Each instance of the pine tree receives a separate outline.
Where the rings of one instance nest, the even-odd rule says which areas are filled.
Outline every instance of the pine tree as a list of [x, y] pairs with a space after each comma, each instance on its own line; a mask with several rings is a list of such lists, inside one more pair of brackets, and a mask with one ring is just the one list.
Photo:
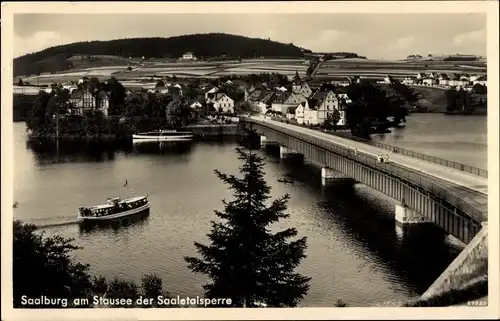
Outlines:
[[275, 200], [270, 204], [265, 204], [270, 198], [270, 188], [264, 178], [264, 159], [251, 152], [247, 152], [238, 146], [239, 159], [243, 161], [240, 171], [243, 177], [239, 178], [233, 175], [228, 175], [215, 170], [216, 175], [233, 191], [234, 200], [228, 202], [223, 199], [224, 211], [215, 211], [216, 216], [222, 220], [218, 222], [211, 221], [212, 228], [208, 236], [212, 243], [206, 246], [195, 241], [195, 247], [202, 258], [185, 257], [188, 266], [193, 272], [208, 275], [211, 281], [204, 286], [206, 298], [231, 298], [233, 307], [254, 307], [263, 304], [270, 307], [295, 307], [308, 291], [310, 278], [293, 272], [305, 256], [304, 252], [307, 246], [305, 237], [293, 241], [288, 239], [297, 236], [297, 231], [294, 227], [273, 234], [269, 229], [269, 225], [289, 216], [283, 212], [287, 209], [288, 194]]

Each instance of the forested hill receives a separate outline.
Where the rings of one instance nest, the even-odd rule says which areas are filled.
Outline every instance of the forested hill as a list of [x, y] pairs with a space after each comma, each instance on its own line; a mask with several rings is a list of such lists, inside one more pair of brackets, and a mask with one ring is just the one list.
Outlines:
[[14, 59], [14, 76], [66, 70], [73, 67], [74, 61], [73, 56], [115, 56], [127, 58], [132, 57], [161, 58], [171, 57], [176, 58], [181, 57], [184, 52], [193, 52], [195, 56], [202, 58], [227, 55], [229, 57], [247, 58], [264, 56], [269, 57], [302, 57], [306, 53], [312, 51], [303, 49], [292, 44], [287, 44], [274, 41], [220, 33], [211, 33], [207, 34], [196, 34], [179, 36], [167, 38], [138, 38], [103, 41], [80, 42], [53, 47], [34, 53], [25, 55]]

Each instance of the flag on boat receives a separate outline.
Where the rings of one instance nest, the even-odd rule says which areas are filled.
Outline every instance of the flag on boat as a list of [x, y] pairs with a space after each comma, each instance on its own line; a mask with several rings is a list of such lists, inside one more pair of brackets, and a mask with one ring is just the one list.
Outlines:
[[128, 185], [128, 180], [126, 180], [124, 186], [125, 187], [129, 186]]

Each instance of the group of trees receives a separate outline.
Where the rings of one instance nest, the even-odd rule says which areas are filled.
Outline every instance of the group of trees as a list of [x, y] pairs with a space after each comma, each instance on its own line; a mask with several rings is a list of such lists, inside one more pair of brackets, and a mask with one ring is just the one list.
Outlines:
[[[387, 92], [381, 88], [371, 83], [363, 81], [359, 83], [353, 83], [346, 87], [346, 94], [352, 102], [346, 105], [346, 123], [351, 130], [352, 134], [359, 136], [366, 137], [375, 130], [382, 130], [395, 125], [399, 125], [400, 121], [405, 121], [408, 111], [407, 105], [413, 103], [418, 100], [418, 96], [408, 87], [398, 82], [393, 82], [390, 87], [391, 92]], [[392, 116], [395, 120], [391, 123], [387, 120]]]
[[[38, 298], [43, 295], [50, 299], [63, 298], [68, 299], [68, 307], [82, 308], [93, 306], [92, 296], [105, 296], [110, 299], [130, 298], [135, 300], [140, 295], [155, 298], [160, 295], [168, 299], [169, 293], [163, 290], [162, 280], [154, 274], [147, 274], [142, 277], [140, 288], [132, 281], [116, 278], [109, 280], [102, 276], [90, 276], [90, 266], [77, 261], [71, 255], [73, 251], [82, 248], [74, 245], [74, 239], [57, 236], [46, 237], [41, 233], [36, 231], [37, 227], [32, 224], [27, 224], [17, 220], [13, 224], [13, 303], [15, 308], [59, 308], [62, 304], [55, 302], [48, 302], [47, 304], [27, 306], [23, 304], [23, 296], [30, 298]], [[73, 305], [73, 299], [89, 298], [89, 305]], [[121, 305], [116, 307], [135, 307]]]
[[486, 107], [486, 96], [485, 89], [481, 88], [476, 88], [481, 94], [476, 93], [474, 89], [470, 92], [461, 88], [458, 90], [454, 89], [450, 89], [446, 91], [446, 109], [448, 113], [472, 113], [479, 107]]
[[119, 136], [126, 135], [138, 130], [146, 130], [162, 128], [178, 128], [188, 125], [194, 116], [192, 111], [189, 107], [189, 99], [181, 96], [173, 97], [169, 95], [157, 95], [153, 93], [139, 93], [126, 98], [125, 87], [113, 77], [106, 82], [101, 82], [96, 78], [91, 78], [80, 84], [78, 90], [86, 88], [96, 97], [95, 107], [99, 105], [99, 99], [97, 93], [102, 90], [107, 92], [109, 101], [108, 118], [97, 108], [85, 109], [82, 115], [74, 115], [68, 114], [71, 107], [69, 90], [53, 84], [53, 91], [49, 93], [42, 91], [35, 97], [31, 110], [26, 120], [26, 126], [33, 136], [39, 136], [54, 135], [58, 129], [60, 136], [68, 135], [81, 137], [98, 136], [102, 135]]
[[[200, 257], [185, 257], [185, 261], [193, 272], [207, 275], [210, 281], [203, 286], [206, 298], [232, 298], [231, 307], [254, 307], [258, 306], [279, 307], [295, 307], [308, 292], [310, 278], [294, 272], [304, 257], [307, 245], [305, 237], [295, 239], [297, 231], [294, 227], [276, 232], [269, 231], [270, 225], [288, 216], [285, 212], [289, 196], [287, 195], [270, 202], [270, 188], [264, 178], [264, 160], [250, 150], [246, 151], [240, 146], [237, 151], [242, 164], [240, 171], [241, 177], [225, 174], [215, 170], [216, 175], [233, 191], [233, 201], [223, 201], [224, 210], [214, 212], [218, 219], [211, 223], [212, 228], [209, 234], [210, 244], [194, 243]], [[15, 221], [14, 226], [14, 270], [14, 307], [21, 307], [21, 296], [38, 297], [42, 294], [46, 296], [72, 299], [100, 295], [109, 298], [136, 298], [141, 294], [150, 298], [155, 298], [159, 295], [169, 296], [162, 288], [162, 280], [152, 274], [144, 276], [140, 288], [132, 282], [116, 279], [109, 282], [102, 277], [90, 277], [88, 265], [80, 263], [70, 256], [71, 252], [79, 247], [72, 244], [73, 240], [58, 236], [46, 237], [35, 231], [36, 226]]]

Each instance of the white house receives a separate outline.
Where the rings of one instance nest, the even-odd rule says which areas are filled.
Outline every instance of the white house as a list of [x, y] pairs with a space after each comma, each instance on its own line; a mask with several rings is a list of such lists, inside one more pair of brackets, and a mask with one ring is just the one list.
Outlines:
[[391, 82], [391, 77], [387, 76], [384, 78], [384, 79], [383, 83], [390, 84]]
[[420, 80], [428, 77], [427, 76], [425, 73], [418, 73], [416, 77], [416, 78]]
[[216, 96], [213, 103], [213, 107], [218, 111], [224, 112], [228, 112], [233, 113], [234, 111], [235, 101], [228, 96], [224, 93], [216, 93]]
[[441, 86], [448, 86], [449, 84], [449, 78], [447, 74], [443, 73], [441, 73], [438, 77], [438, 84]]
[[467, 75], [461, 75], [460, 78], [459, 82], [459, 86], [466, 87], [470, 86], [471, 82], [469, 79], [470, 77]]
[[[318, 91], [312, 97], [315, 101], [315, 106], [318, 112], [317, 114], [318, 120], [317, 118], [318, 123], [322, 123], [327, 117], [327, 115], [335, 110], [339, 110], [339, 100], [336, 94], [332, 91], [325, 92], [323, 91]], [[309, 107], [312, 108], [311, 104]]]
[[186, 52], [188, 53], [184, 53], [182, 59], [187, 60], [194, 60], [195, 58], [192, 52]]
[[276, 87], [275, 90], [282, 92], [286, 92], [287, 90], [288, 89], [283, 86], [280, 87]]
[[319, 91], [314, 94], [312, 98], [300, 104], [296, 109], [296, 118], [298, 122], [300, 122], [299, 118], [302, 116], [302, 120], [304, 124], [309, 124], [316, 125], [324, 123], [329, 114], [333, 113], [335, 109], [338, 110], [340, 114], [340, 118], [337, 125], [345, 125], [345, 105], [340, 101], [350, 102], [346, 94], [341, 94], [344, 96], [337, 95], [332, 91], [325, 92], [323, 91]]
[[200, 102], [196, 101], [190, 104], [190, 108], [197, 109], [202, 108], [203, 105]]
[[487, 86], [487, 77], [485, 76], [480, 76], [473, 81], [473, 85], [478, 84], [485, 86]]
[[437, 84], [438, 83], [437, 79], [429, 77], [427, 77], [422, 79], [422, 83], [423, 85], [432, 86]]
[[205, 100], [207, 104], [215, 102], [216, 94], [217, 93], [221, 91], [222, 90], [218, 87], [214, 87], [205, 93]]
[[416, 78], [414, 77], [405, 77], [402, 81], [403, 84], [407, 85], [411, 85], [415, 84], [416, 80], [415, 82]]
[[307, 99], [306, 101], [301, 103], [296, 107], [295, 112], [295, 117], [296, 121], [300, 124], [303, 124], [304, 122], [304, 115], [305, 107], [307, 103]]

